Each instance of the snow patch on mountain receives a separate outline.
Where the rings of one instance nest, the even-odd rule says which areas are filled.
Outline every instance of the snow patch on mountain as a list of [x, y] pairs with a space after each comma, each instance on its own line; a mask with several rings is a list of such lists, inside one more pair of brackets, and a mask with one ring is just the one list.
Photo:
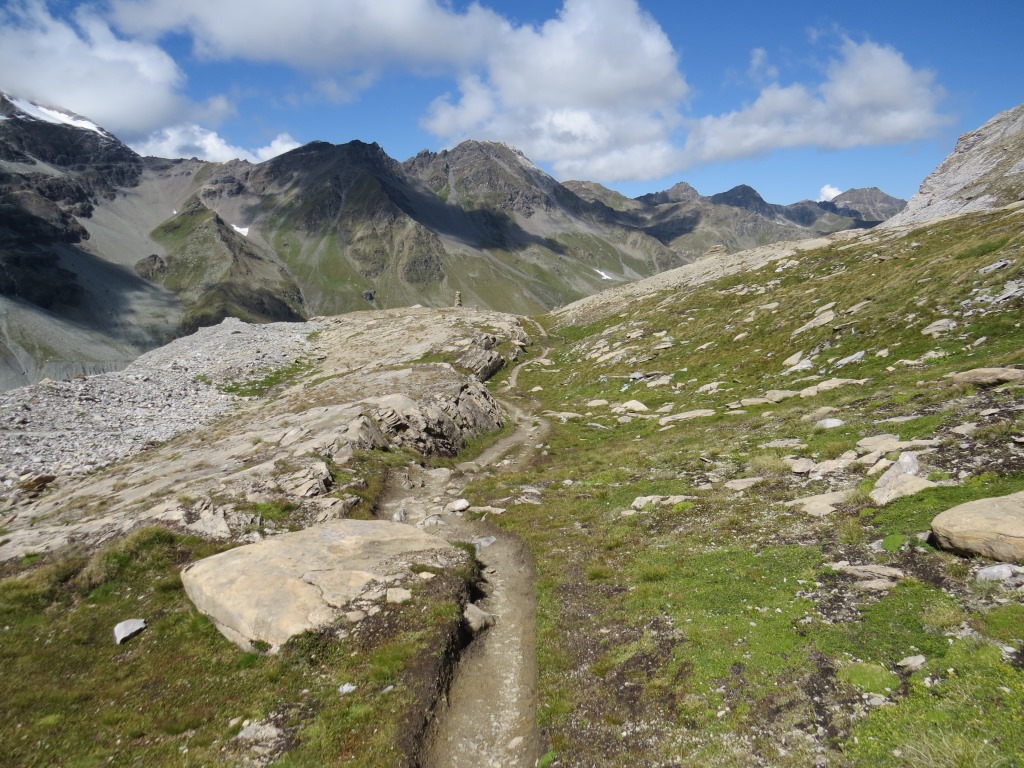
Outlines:
[[43, 106], [5, 94], [3, 95], [21, 112], [27, 117], [55, 124], [63, 124], [92, 131], [104, 136], [108, 136], [107, 132], [94, 123], [82, 117]]
[[239, 227], [235, 225], [232, 225], [232, 228], [237, 232], [241, 234], [242, 236], [247, 237], [249, 232], [249, 227]]

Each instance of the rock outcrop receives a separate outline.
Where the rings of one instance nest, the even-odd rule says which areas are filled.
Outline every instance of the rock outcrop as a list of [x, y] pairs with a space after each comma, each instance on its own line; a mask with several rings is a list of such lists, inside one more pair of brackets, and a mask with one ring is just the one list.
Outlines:
[[[415, 363], [425, 356], [456, 355], [484, 333], [506, 346], [529, 343], [518, 317], [474, 310], [412, 308], [352, 314], [300, 324], [250, 325], [231, 319], [148, 354], [126, 371], [74, 382], [41, 383], [0, 397], [0, 474], [4, 535], [0, 542], [0, 561], [57, 549], [74, 540], [89, 545], [155, 522], [214, 539], [251, 541], [279, 530], [252, 505], [271, 504], [291, 509], [296, 524], [307, 525], [343, 517], [361, 502], [357, 493], [366, 483], [349, 467], [357, 450], [407, 448], [421, 455], [455, 456], [470, 440], [504, 425], [506, 416], [478, 378], [443, 362]], [[135, 455], [149, 447], [152, 457], [139, 472], [125, 465], [105, 476], [89, 472]], [[256, 396], [273, 381], [282, 380], [271, 397]], [[179, 444], [153, 449], [153, 445], [179, 436]], [[103, 496], [104, 504], [90, 506], [89, 500]]]
[[338, 619], [352, 601], [383, 602], [389, 587], [411, 574], [409, 568], [414, 564], [446, 569], [465, 563], [466, 554], [439, 538], [410, 526], [382, 521], [340, 520], [285, 534], [223, 552], [190, 565], [181, 573], [185, 590], [200, 611], [209, 616], [224, 635], [245, 650], [258, 640], [275, 649], [296, 634], [323, 627]]
[[919, 224], [933, 219], [996, 208], [1024, 199], [1024, 117], [1024, 104], [997, 115], [978, 129], [961, 136], [953, 152], [922, 184], [919, 190], [900, 213], [886, 221], [882, 226], [888, 228]]

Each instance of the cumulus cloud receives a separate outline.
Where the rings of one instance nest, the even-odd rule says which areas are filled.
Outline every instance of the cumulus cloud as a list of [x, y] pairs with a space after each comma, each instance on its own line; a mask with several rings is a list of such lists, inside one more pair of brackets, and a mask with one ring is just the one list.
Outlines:
[[825, 81], [817, 86], [768, 84], [752, 104], [734, 112], [697, 119], [690, 124], [688, 137], [679, 158], [679, 169], [694, 165], [749, 157], [788, 147], [811, 147], [841, 149], [858, 146], [902, 143], [926, 138], [947, 121], [937, 110], [944, 94], [931, 71], [913, 69], [896, 49], [869, 41], [860, 43], [845, 38], [838, 57], [829, 64]]
[[268, 145], [250, 150], [231, 145], [215, 132], [195, 124], [184, 124], [161, 129], [142, 141], [133, 144], [132, 148], [141, 155], [170, 158], [193, 157], [216, 162], [224, 162], [234, 159], [241, 159], [253, 162], [261, 162], [300, 146], [289, 134], [283, 133], [274, 138]]
[[494, 38], [510, 25], [499, 15], [473, 2], [463, 14], [436, 0], [297, 0], [286, 3], [270, 0], [110, 0], [112, 19], [122, 31], [155, 39], [170, 31], [190, 33], [198, 54], [209, 59], [238, 59], [284, 63], [301, 69], [366, 71], [412, 66], [430, 69], [476, 61]]
[[66, 107], [86, 116], [113, 132], [126, 137], [140, 136], [180, 116], [192, 106], [179, 94], [185, 79], [184, 73], [167, 53], [154, 44], [123, 39], [115, 35], [108, 24], [87, 8], [76, 10], [71, 21], [55, 18], [41, 0], [26, 0], [0, 6], [0, 74], [5, 89], [30, 99]]
[[914, 141], [929, 136], [945, 121], [937, 109], [943, 95], [931, 72], [914, 68], [891, 46], [845, 39], [818, 83], [783, 83], [765, 48], [752, 49], [746, 73], [761, 91], [754, 101], [728, 114], [687, 116], [689, 89], [676, 50], [660, 25], [633, 0], [564, 0], [557, 14], [540, 25], [518, 25], [476, 2], [466, 6], [443, 0], [243, 0], [108, 0], [99, 6], [83, 5], [68, 20], [50, 15], [45, 0], [13, 0], [0, 8], [0, 76], [11, 91], [71, 108], [150, 151], [212, 157], [237, 156], [259, 160], [261, 151], [235, 147], [207, 128], [234, 108], [222, 95], [200, 106], [184, 97], [185, 73], [158, 44], [169, 33], [191, 39], [195, 55], [210, 61], [244, 61], [286, 65], [309, 76], [309, 93], [326, 102], [353, 103], [387, 72], [452, 77], [453, 90], [434, 99], [420, 125], [448, 146], [468, 137], [512, 143], [562, 177], [583, 177], [609, 182], [657, 178], [699, 165], [765, 154], [786, 147], [843, 148]]
[[679, 107], [688, 90], [670, 41], [654, 19], [640, 9], [637, 0], [566, 0], [558, 14], [539, 27], [516, 24], [475, 2], [462, 11], [441, 0], [293, 0], [287, 4], [266, 0], [110, 0], [111, 17], [118, 29], [153, 41], [170, 32], [190, 34], [199, 57], [282, 63], [315, 74], [315, 91], [334, 103], [352, 103], [384, 73], [398, 71], [455, 76], [458, 92], [438, 97], [423, 120], [423, 127], [448, 144], [468, 137], [500, 140], [514, 144], [539, 161], [551, 163], [556, 173], [583, 173], [593, 166], [605, 169], [606, 179], [661, 175], [657, 162], [671, 149], [671, 133], [680, 123]]
[[842, 193], [842, 190], [829, 184], [825, 184], [820, 191], [817, 200], [819, 202], [826, 201], [830, 201], [837, 196]]
[[526, 26], [508, 30], [491, 44], [478, 72], [460, 79], [458, 96], [447, 94], [435, 100], [421, 125], [450, 144], [467, 137], [503, 140], [521, 148], [528, 156], [551, 164], [557, 176], [586, 176], [608, 181], [664, 175], [663, 161], [672, 153], [671, 134], [681, 123], [679, 108], [688, 91], [673, 46], [657, 23], [632, 0], [566, 0], [558, 15], [538, 28]]

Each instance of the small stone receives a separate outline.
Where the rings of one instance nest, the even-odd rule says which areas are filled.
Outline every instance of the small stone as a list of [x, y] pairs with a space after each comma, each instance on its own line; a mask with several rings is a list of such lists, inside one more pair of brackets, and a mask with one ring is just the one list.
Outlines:
[[647, 406], [641, 402], [636, 400], [631, 400], [622, 404], [620, 408], [630, 412], [645, 412], [649, 410]]
[[1024, 370], [1013, 368], [997, 368], [980, 368], [954, 374], [951, 379], [957, 383], [966, 383], [981, 386], [993, 386], [1024, 381]]
[[822, 429], [831, 429], [840, 427], [845, 425], [846, 422], [838, 418], [827, 418], [816, 422], [815, 427]]
[[1004, 563], [985, 567], [979, 570], [975, 576], [976, 580], [981, 582], [990, 581], [1004, 582], [1014, 577], [1019, 572], [1024, 572], [1024, 570], [1008, 563]]
[[471, 506], [470, 502], [464, 498], [460, 498], [447, 504], [444, 509], [444, 513], [461, 513], [469, 509]]
[[473, 634], [476, 634], [494, 625], [494, 616], [473, 603], [468, 603], [464, 609], [463, 616], [467, 626]]
[[743, 478], [731, 480], [724, 483], [724, 487], [733, 491], [743, 491], [763, 481], [764, 477], [752, 477], [750, 478]]
[[143, 631], [147, 625], [145, 619], [131, 619], [120, 622], [113, 629], [116, 643], [119, 645]]
[[806, 458], [800, 458], [791, 462], [791, 469], [794, 474], [808, 474], [815, 468], [815, 463], [812, 459]]
[[926, 656], [918, 654], [907, 657], [897, 662], [896, 666], [897, 666], [909, 672], [915, 672], [923, 668], [926, 662]]
[[945, 318], [935, 321], [930, 324], [921, 331], [922, 335], [927, 335], [936, 338], [941, 335], [950, 332], [956, 328], [958, 324], [955, 320], [948, 318]]
[[387, 603], [398, 604], [410, 601], [412, 598], [412, 593], [409, 589], [394, 587], [387, 590], [385, 598]]
[[346, 683], [339, 687], [339, 694], [343, 695], [347, 695], [357, 690], [357, 686], [351, 683]]

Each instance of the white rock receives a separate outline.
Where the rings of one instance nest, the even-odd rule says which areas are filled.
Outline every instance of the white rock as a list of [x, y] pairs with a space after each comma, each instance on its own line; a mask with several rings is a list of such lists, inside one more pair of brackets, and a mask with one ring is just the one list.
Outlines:
[[485, 611], [473, 603], [468, 603], [464, 609], [463, 616], [467, 626], [474, 635], [489, 627], [493, 626], [495, 620], [493, 615]]
[[1002, 582], [1007, 580], [1024, 571], [1023, 569], [1008, 563], [999, 564], [985, 567], [979, 570], [975, 576], [977, 581], [995, 581]]
[[862, 350], [847, 357], [841, 359], [835, 363], [834, 368], [838, 369], [850, 364], [861, 361], [865, 356], [866, 352]]
[[827, 418], [819, 421], [815, 424], [815, 427], [823, 429], [831, 429], [840, 427], [845, 425], [846, 422], [838, 418]]
[[935, 483], [919, 477], [920, 467], [916, 455], [911, 452], [902, 452], [898, 460], [881, 477], [870, 494], [870, 498], [875, 504], [882, 506], [896, 499], [917, 493], [927, 488], [934, 487]]
[[837, 491], [808, 497], [784, 503], [786, 507], [800, 507], [807, 514], [814, 517], [824, 517], [834, 512], [836, 505], [842, 503], [848, 495], [848, 491]]
[[930, 324], [921, 331], [922, 335], [927, 335], [936, 338], [941, 335], [950, 332], [956, 328], [958, 324], [955, 320], [948, 318], [944, 318], [935, 321]]
[[144, 619], [131, 619], [120, 622], [115, 626], [113, 631], [116, 644], [120, 645], [141, 632], [146, 628], [147, 624]]
[[907, 657], [897, 662], [896, 666], [910, 672], [914, 672], [923, 668], [927, 660], [924, 655], [917, 654], [912, 656]]
[[399, 604], [410, 601], [412, 598], [412, 593], [409, 589], [397, 587], [387, 588], [385, 598], [386, 602], [392, 604]]
[[648, 411], [649, 409], [645, 404], [637, 400], [631, 400], [624, 403], [620, 406], [624, 411], [639, 413]]

